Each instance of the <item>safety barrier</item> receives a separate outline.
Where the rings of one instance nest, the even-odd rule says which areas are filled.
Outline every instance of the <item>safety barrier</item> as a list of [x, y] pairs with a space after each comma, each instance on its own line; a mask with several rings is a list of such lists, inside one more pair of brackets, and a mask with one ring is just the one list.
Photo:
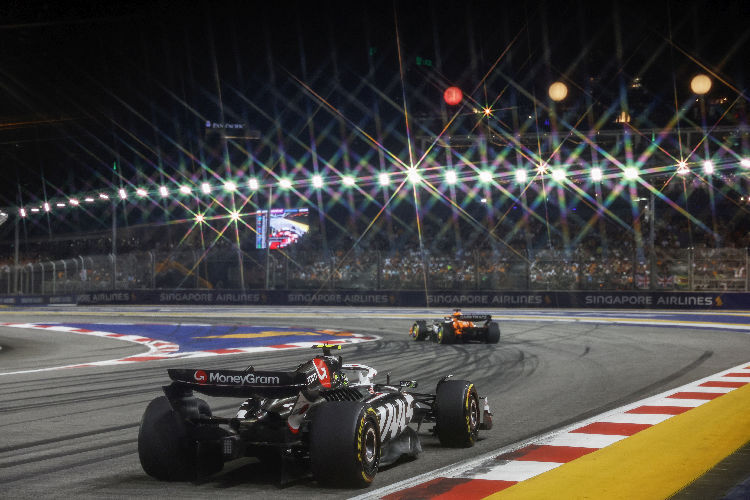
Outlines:
[[0, 305], [19, 306], [58, 305], [62, 304], [93, 305], [141, 304], [156, 305], [164, 304], [209, 305], [287, 305], [291, 306], [314, 305], [322, 306], [413, 307], [431, 307], [449, 310], [456, 308], [582, 308], [714, 310], [729, 310], [750, 309], [750, 293], [740, 292], [654, 292], [648, 291], [614, 292], [581, 291], [517, 292], [467, 291], [446, 291], [428, 292], [411, 290], [389, 291], [332, 290], [271, 290], [247, 291], [229, 290], [175, 289], [171, 290], [118, 290], [59, 295], [0, 295]]

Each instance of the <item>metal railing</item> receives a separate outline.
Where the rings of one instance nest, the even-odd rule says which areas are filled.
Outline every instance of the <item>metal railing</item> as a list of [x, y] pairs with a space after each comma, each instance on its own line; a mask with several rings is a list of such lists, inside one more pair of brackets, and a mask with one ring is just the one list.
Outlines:
[[423, 290], [494, 290], [503, 291], [622, 290], [748, 291], [748, 249], [731, 248], [657, 249], [648, 255], [568, 255], [552, 250], [537, 251], [531, 259], [488, 251], [476, 251], [458, 255], [442, 255], [412, 251], [401, 253], [369, 251], [350, 256], [272, 253], [267, 260], [264, 253], [238, 255], [235, 250], [223, 248], [205, 253], [192, 250], [177, 252], [140, 252], [117, 255], [88, 255], [66, 260], [48, 260], [0, 267], [0, 294], [60, 294], [112, 290], [149, 289], [240, 289], [251, 290], [276, 289]]

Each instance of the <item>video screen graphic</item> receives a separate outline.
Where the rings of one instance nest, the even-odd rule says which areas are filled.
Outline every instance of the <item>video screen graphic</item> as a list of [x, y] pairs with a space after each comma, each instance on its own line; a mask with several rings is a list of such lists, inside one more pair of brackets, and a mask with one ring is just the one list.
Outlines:
[[279, 249], [284, 248], [298, 241], [300, 237], [309, 231], [308, 212], [307, 208], [292, 209], [288, 208], [283, 208], [279, 209], [271, 209], [270, 214], [270, 232], [268, 229], [268, 219], [266, 210], [256, 212], [256, 249], [266, 249], [266, 241], [271, 249]]

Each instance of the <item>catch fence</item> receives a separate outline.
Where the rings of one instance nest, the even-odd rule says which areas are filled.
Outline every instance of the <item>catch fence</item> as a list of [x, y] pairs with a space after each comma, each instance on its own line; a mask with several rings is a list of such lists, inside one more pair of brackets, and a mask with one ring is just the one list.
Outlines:
[[562, 291], [672, 290], [677, 291], [748, 291], [748, 249], [730, 248], [656, 249], [653, 253], [625, 255], [614, 253], [607, 255], [568, 254], [553, 250], [538, 251], [531, 255], [477, 251], [448, 255], [414, 251], [400, 253], [373, 251], [362, 251], [350, 254], [318, 255], [308, 252], [297, 254], [278, 251], [249, 253], [223, 248], [205, 252], [197, 251], [164, 252], [152, 251], [112, 255], [85, 255], [71, 259], [30, 262], [18, 265], [8, 264], [0, 266], [0, 294], [44, 294], [53, 295], [96, 291], [146, 289], [347, 290]]

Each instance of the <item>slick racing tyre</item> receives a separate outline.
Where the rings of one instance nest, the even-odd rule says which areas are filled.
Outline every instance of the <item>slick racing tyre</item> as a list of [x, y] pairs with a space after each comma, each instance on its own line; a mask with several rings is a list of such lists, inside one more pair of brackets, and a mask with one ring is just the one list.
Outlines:
[[161, 396], [151, 401], [145, 411], [141, 420], [138, 437], [138, 451], [140, 462], [144, 471], [149, 475], [159, 480], [172, 481], [181, 481], [194, 479], [196, 475], [196, 442], [190, 438], [188, 425], [180, 415], [173, 411], [167, 397]]
[[415, 322], [410, 331], [410, 336], [416, 341], [424, 341], [427, 335], [427, 330], [426, 321], [422, 320], [419, 320]]
[[449, 447], [470, 447], [474, 445], [477, 437], [480, 420], [480, 408], [478, 396], [473, 383], [463, 380], [448, 380], [438, 384], [436, 392], [435, 408], [436, 420], [436, 429], [441, 445]]
[[310, 457], [313, 476], [319, 483], [332, 486], [365, 487], [372, 482], [377, 472], [380, 459], [380, 435], [376, 412], [365, 404], [355, 401], [323, 403], [316, 408], [312, 417], [310, 433]]
[[437, 338], [437, 342], [441, 344], [451, 344], [455, 342], [455, 332], [453, 326], [453, 324], [444, 322], [438, 325]]
[[487, 333], [486, 339], [487, 343], [492, 344], [498, 344], [500, 337], [500, 331], [499, 324], [493, 321], [489, 323]]
[[210, 407], [206, 401], [200, 398], [196, 398], [199, 414], [201, 416], [207, 417], [211, 417], [212, 416], [212, 412], [210, 408]]

